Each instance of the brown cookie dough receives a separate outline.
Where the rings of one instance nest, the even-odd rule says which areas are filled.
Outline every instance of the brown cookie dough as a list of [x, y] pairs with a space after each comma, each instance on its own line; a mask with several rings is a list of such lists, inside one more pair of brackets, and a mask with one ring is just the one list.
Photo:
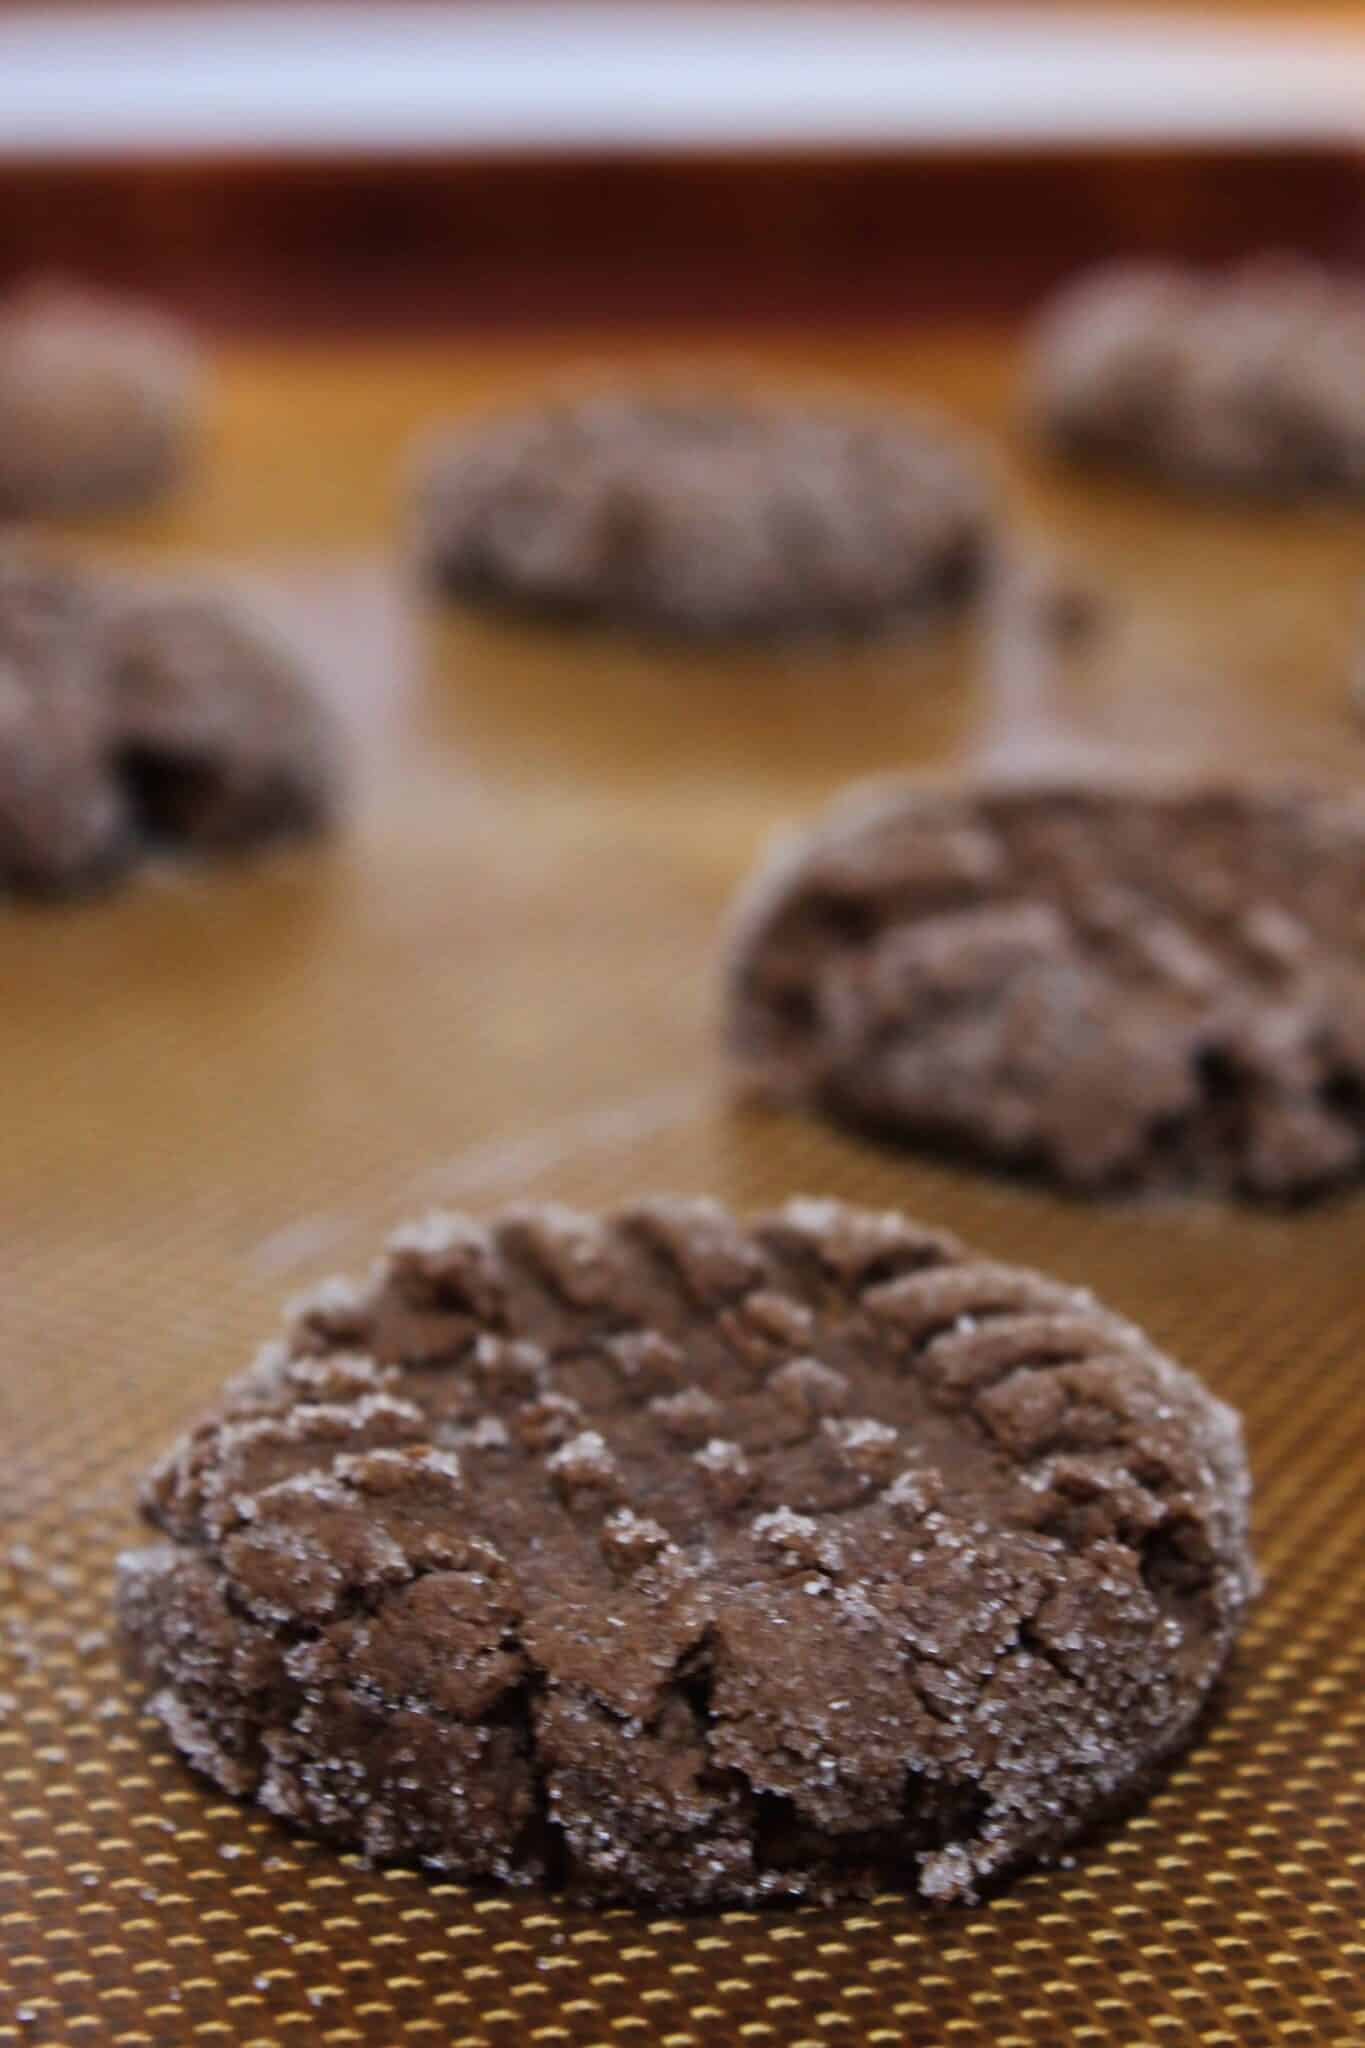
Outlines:
[[424, 1860], [465, 1879], [552, 1881], [579, 1898], [709, 1906], [794, 1894], [824, 1901], [906, 1881], [932, 1899], [968, 1898], [981, 1881], [1058, 1850], [1186, 1743], [1254, 1586], [1246, 1533], [1247, 1479], [1236, 1416], [1090, 1295], [988, 1260], [905, 1218], [804, 1199], [746, 1225], [713, 1202], [653, 1199], [599, 1219], [554, 1206], [508, 1210], [488, 1225], [439, 1216], [399, 1234], [366, 1284], [324, 1286], [149, 1477], [142, 1506], [161, 1540], [121, 1560], [119, 1607], [128, 1655], [172, 1741], [218, 1785], [345, 1846]]
[[0, 298], [0, 517], [67, 515], [137, 507], [161, 497], [179, 478], [194, 432], [198, 407], [199, 366], [194, 348], [176, 324], [149, 307], [88, 289], [42, 280]]
[[988, 537], [988, 493], [973, 456], [947, 428], [914, 413], [784, 400], [716, 389], [621, 390], [576, 395], [452, 433], [437, 443], [422, 464], [416, 506], [418, 550], [429, 579], [454, 595], [569, 617], [587, 617], [695, 636], [862, 631], [942, 611], [967, 599], [982, 580]]
[[1030, 400], [1041, 433], [1067, 454], [1151, 473], [1182, 485], [1285, 496], [1365, 493], [1365, 285], [1297, 260], [1263, 258], [1233, 270], [1205, 274], [1161, 265], [1120, 264], [1087, 274], [1064, 290], [1044, 315], [1034, 340]]
[[228, 851], [323, 827], [334, 813], [336, 748], [330, 718], [291, 659], [238, 601], [221, 592], [116, 584], [63, 567], [17, 537], [0, 540], [0, 892], [59, 896], [98, 886], [151, 850]]
[[1309, 1196], [1361, 1175], [1365, 1162], [1365, 801], [1302, 792], [1209, 787], [1170, 790], [1000, 785], [963, 794], [884, 786], [855, 792], [770, 859], [750, 886], [737, 917], [728, 963], [728, 1040], [743, 1071], [773, 1097], [806, 1103], [862, 1128], [1044, 1174], [1075, 1188], [1190, 1186], [1277, 1200]]

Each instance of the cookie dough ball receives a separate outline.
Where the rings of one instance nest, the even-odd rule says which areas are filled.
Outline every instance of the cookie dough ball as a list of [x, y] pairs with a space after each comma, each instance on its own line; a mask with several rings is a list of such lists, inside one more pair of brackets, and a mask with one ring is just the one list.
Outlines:
[[913, 413], [710, 390], [621, 390], [565, 398], [453, 433], [436, 444], [423, 463], [415, 506], [419, 553], [430, 579], [453, 595], [568, 617], [592, 618], [694, 636], [864, 631], [953, 608], [982, 581], [988, 538], [988, 492], [974, 457], [949, 429]]
[[199, 365], [191, 344], [174, 322], [135, 302], [61, 284], [42, 282], [0, 298], [0, 517], [60, 516], [135, 508], [159, 499], [178, 479], [186, 459], [198, 408]]
[[1292, 791], [1204, 786], [1171, 790], [1005, 785], [962, 794], [905, 787], [856, 792], [774, 854], [748, 888], [735, 920], [728, 960], [728, 1042], [741, 1071], [764, 1093], [907, 1142], [1041, 1173], [1074, 1189], [1179, 1187], [1284, 1201], [1319, 1194], [1365, 1171], [1365, 800]]
[[129, 794], [145, 838], [195, 852], [229, 851], [322, 828], [332, 819], [337, 798], [337, 754], [332, 722], [291, 656], [239, 600], [211, 590], [150, 589], [113, 606], [106, 630], [104, 656], [117, 773]]
[[552, 1881], [579, 1899], [709, 1907], [793, 1894], [824, 1902], [905, 1882], [931, 1899], [969, 1899], [979, 1882], [1060, 1849], [1186, 1743], [1252, 1592], [1245, 1466], [1236, 1417], [1094, 1297], [989, 1259], [902, 1217], [806, 1200], [745, 1224], [713, 1202], [655, 1199], [600, 1219], [553, 1206], [510, 1210], [488, 1224], [440, 1216], [399, 1234], [369, 1282], [326, 1286], [151, 1475], [142, 1503], [159, 1541], [121, 1560], [119, 1609], [130, 1660], [173, 1743], [218, 1786], [347, 1847], [424, 1860], [465, 1880]]
[[110, 727], [99, 657], [96, 598], [86, 581], [13, 535], [0, 537], [0, 891], [54, 895], [77, 892], [108, 880], [132, 855], [132, 822], [123, 792], [109, 771]]
[[1068, 455], [1141, 471], [1180, 485], [1283, 496], [1365, 493], [1365, 286], [1305, 262], [1264, 258], [1235, 270], [1203, 274], [1167, 266], [1119, 264], [1090, 274], [1064, 290], [1041, 320], [1033, 348], [1030, 401], [1042, 435]]

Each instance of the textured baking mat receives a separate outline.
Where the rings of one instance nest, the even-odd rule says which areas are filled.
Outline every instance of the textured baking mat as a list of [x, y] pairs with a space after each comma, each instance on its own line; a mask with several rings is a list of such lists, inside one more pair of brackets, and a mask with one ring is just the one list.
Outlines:
[[[1032, 545], [1063, 550], [1106, 597], [1094, 642], [1059, 658], [1015, 611], [990, 628], [841, 654], [687, 656], [470, 620], [422, 624], [383, 552], [394, 465], [408, 428], [434, 407], [474, 405], [518, 386], [539, 362], [391, 353], [237, 358], [225, 373], [212, 469], [176, 515], [120, 534], [130, 551], [254, 555], [284, 618], [327, 666], [362, 746], [354, 830], [335, 846], [236, 874], [155, 877], [134, 894], [64, 914], [13, 914], [0, 923], [0, 2042], [32, 2048], [442, 2044], [442, 2048], [867, 2044], [1036, 2048], [1365, 2043], [1365, 1199], [1293, 1216], [1226, 1213], [1200, 1202], [1103, 1208], [900, 1158], [728, 1101], [712, 1047], [715, 922], [766, 832], [852, 774], [895, 766], [1199, 763], [1359, 776], [1365, 743], [1345, 704], [1365, 520], [1334, 514], [1244, 517], [1056, 479], [1009, 451], [1009, 488]], [[108, 1633], [109, 1580], [140, 1468], [269, 1330], [279, 1299], [329, 1269], [364, 1264], [391, 1222], [437, 1202], [484, 1210], [529, 1193], [597, 1206], [662, 1187], [714, 1192], [745, 1209], [803, 1190], [910, 1207], [1011, 1258], [1096, 1286], [1244, 1411], [1258, 1486], [1255, 1526], [1268, 1584], [1202, 1740], [1138, 1814], [979, 1907], [933, 1914], [894, 1894], [853, 1910], [732, 1913], [700, 1918], [570, 1911], [543, 1894], [482, 1892], [334, 1854], [224, 1800], [172, 1756], [120, 1678]], [[1005, 359], [984, 345], [829, 349], [825, 363], [894, 389], [940, 390], [988, 427], [1006, 420]]]

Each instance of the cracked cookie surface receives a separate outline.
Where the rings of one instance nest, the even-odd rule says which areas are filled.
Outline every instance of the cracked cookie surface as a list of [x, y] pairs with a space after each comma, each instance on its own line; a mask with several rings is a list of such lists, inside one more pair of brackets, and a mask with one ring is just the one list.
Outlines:
[[769, 859], [740, 903], [728, 956], [728, 1040], [741, 1069], [772, 1097], [806, 1103], [864, 1129], [1046, 1175], [1076, 1188], [1190, 1187], [1271, 1200], [1301, 1199], [1359, 1177], [1365, 1168], [1365, 804], [1358, 798], [1270, 788], [1098, 789], [1061, 785], [987, 787], [963, 794], [887, 785], [853, 792]]
[[567, 617], [591, 617], [697, 636], [859, 631], [952, 608], [974, 593], [985, 571], [988, 493], [970, 450], [939, 422], [913, 413], [777, 399], [719, 390], [621, 388], [566, 398], [445, 435], [426, 454], [416, 492], [418, 552], [433, 583], [455, 594]]
[[1142, 1784], [1189, 1736], [1252, 1590], [1241, 1435], [1234, 1415], [1090, 1295], [984, 1258], [902, 1217], [804, 1199], [744, 1224], [713, 1202], [659, 1198], [598, 1218], [553, 1207], [507, 1210], [488, 1224], [440, 1216], [399, 1234], [365, 1285], [331, 1283], [295, 1307], [285, 1331], [149, 1476], [142, 1507], [162, 1540], [121, 1560], [119, 1610], [129, 1657], [175, 1745], [224, 1790], [370, 1855], [417, 1857], [464, 1878], [556, 1883], [580, 1898], [709, 1906], [788, 1895], [831, 1900], [902, 1882], [946, 1900], [1063, 1843]]
[[1227, 271], [1203, 273], [1163, 265], [1117, 264], [1083, 276], [1063, 290], [1040, 322], [1034, 344], [1030, 402], [1042, 433], [1067, 454], [1154, 474], [1182, 485], [1292, 497], [1316, 494], [1365, 495], [1365, 290], [1353, 277], [1289, 258], [1261, 258]]

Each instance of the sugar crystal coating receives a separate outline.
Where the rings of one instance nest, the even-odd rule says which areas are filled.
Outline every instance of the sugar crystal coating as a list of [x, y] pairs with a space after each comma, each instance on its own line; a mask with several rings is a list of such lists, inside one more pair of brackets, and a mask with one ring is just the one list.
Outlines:
[[980, 581], [986, 555], [987, 493], [970, 455], [942, 425], [914, 414], [700, 388], [587, 392], [449, 433], [425, 456], [417, 490], [416, 519], [421, 556], [433, 580], [458, 595], [570, 616], [598, 616], [683, 634], [764, 634], [865, 628], [959, 603]]
[[[727, 1037], [742, 1072], [765, 1093], [913, 1143], [968, 1153], [1082, 1188], [1188, 1186], [1275, 1200], [1306, 1197], [1359, 1177], [1365, 1168], [1365, 804], [1357, 797], [1274, 787], [1001, 785], [960, 792], [882, 784], [848, 794], [763, 865], [739, 903], [727, 960]], [[876, 1296], [895, 1319], [896, 1289]]]
[[1088, 273], [1065, 288], [1041, 320], [1034, 347], [1031, 402], [1043, 433], [1068, 454], [1151, 472], [1183, 485], [1292, 496], [1365, 493], [1365, 290], [1355, 278], [1298, 259], [1261, 258], [1229, 270], [1204, 274], [1165, 265], [1120, 263]]
[[94, 578], [12, 535], [0, 537], [0, 891], [42, 895], [74, 894], [108, 880], [154, 849], [216, 854], [319, 828], [331, 819], [336, 801], [336, 749], [331, 720], [293, 660], [243, 602], [208, 587], [145, 586]]
[[[460, 1877], [555, 1882], [580, 1898], [711, 1906], [793, 1894], [824, 1901], [906, 1882], [931, 1899], [968, 1898], [982, 1881], [1059, 1849], [1090, 1821], [1133, 1793], [1187, 1740], [1253, 1589], [1246, 1535], [1247, 1479], [1235, 1417], [1131, 1327], [1080, 1292], [990, 1262], [903, 1217], [802, 1201], [744, 1224], [715, 1204], [663, 1199], [595, 1218], [515, 1211], [485, 1224], [439, 1217], [400, 1235], [366, 1286], [318, 1291], [148, 1478], [142, 1505], [159, 1541], [121, 1560], [119, 1606], [126, 1651], [173, 1743], [223, 1789], [342, 1844], [427, 1862]], [[770, 1335], [789, 1332], [792, 1354], [757, 1374], [741, 1336], [754, 1297]], [[683, 1384], [644, 1399], [619, 1360], [625, 1339], [633, 1356], [663, 1357]], [[841, 1402], [793, 1416], [793, 1383]], [[535, 1406], [573, 1427], [525, 1431]]]

